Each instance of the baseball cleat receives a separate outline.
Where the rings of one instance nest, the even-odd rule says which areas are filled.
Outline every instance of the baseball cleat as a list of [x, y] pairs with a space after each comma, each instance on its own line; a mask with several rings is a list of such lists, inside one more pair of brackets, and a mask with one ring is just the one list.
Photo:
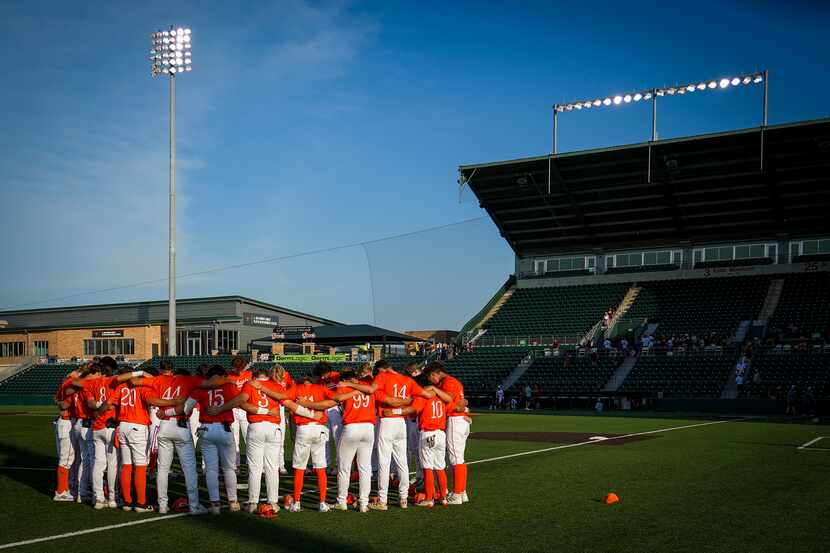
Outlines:
[[229, 508], [231, 512], [237, 512], [241, 510], [240, 502], [236, 501], [230, 501], [229, 504]]
[[249, 502], [247, 505], [247, 512], [250, 513], [256, 513], [258, 508], [258, 503], [254, 502]]
[[278, 513], [279, 512], [281, 508], [278, 502], [272, 502], [274, 503], [270, 503], [270, 505], [274, 513]]
[[319, 512], [323, 513], [332, 511], [331, 510], [331, 508], [327, 503], [323, 502], [322, 501], [319, 505]]
[[295, 513], [303, 511], [302, 510], [300, 501], [296, 501], [292, 503], [291, 504], [289, 508], [289, 512]]
[[133, 510], [140, 513], [145, 513], [154, 511], [154, 509], [152, 505], [136, 505]]
[[339, 503], [339, 502], [334, 505], [334, 509], [340, 511], [347, 511], [349, 506], [345, 503]]
[[419, 507], [430, 508], [434, 507], [434, 502], [432, 501], [422, 500], [424, 501], [417, 502], [415, 505]]
[[219, 515], [221, 514], [220, 505], [216, 504], [212, 504], [209, 510], [210, 514], [213, 515]]
[[195, 505], [190, 507], [188, 515], [198, 516], [207, 514], [210, 511], [200, 504]]
[[399, 504], [401, 509], [407, 509], [408, 507], [408, 499], [404, 498], [401, 498]]
[[100, 510], [107, 508], [107, 503], [102, 501], [96, 501], [93, 509]]
[[359, 507], [359, 512], [362, 513], [368, 513], [369, 509], [367, 505], [365, 504], [360, 504]]
[[449, 493], [446, 500], [448, 505], [463, 505], [463, 498], [461, 494]]
[[168, 514], [169, 512], [169, 508], [167, 504], [163, 503], [165, 504], [159, 503], [158, 510], [159, 514], [164, 515]]
[[386, 503], [382, 503], [378, 502], [379, 503], [371, 503], [369, 504], [369, 508], [373, 510], [383, 511], [387, 511], [388, 507]]
[[53, 497], [53, 501], [58, 502], [74, 502], [75, 498], [71, 494], [69, 491], [64, 491], [66, 492], [56, 493]]
[[469, 499], [466, 491], [463, 491], [461, 494], [463, 503], [465, 503], [469, 502]]
[[133, 507], [125, 504], [121, 507], [123, 511], [128, 511], [128, 512], [133, 510]]
[[107, 505], [109, 509], [114, 509], [118, 508], [118, 505], [116, 501], [114, 500], [110, 500]]

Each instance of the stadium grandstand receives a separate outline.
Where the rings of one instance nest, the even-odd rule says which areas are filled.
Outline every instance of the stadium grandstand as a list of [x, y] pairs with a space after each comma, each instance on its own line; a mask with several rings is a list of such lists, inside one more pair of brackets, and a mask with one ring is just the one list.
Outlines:
[[515, 253], [515, 272], [460, 332], [457, 356], [449, 363], [474, 394], [492, 395], [500, 384], [510, 395], [522, 397], [531, 392], [550, 402], [583, 398], [586, 406], [601, 397], [616, 405], [690, 406], [723, 410], [777, 410], [791, 389], [800, 397], [827, 398], [830, 357], [830, 241], [826, 215], [830, 206], [830, 119], [797, 123], [594, 150], [459, 167], [459, 186], [469, 187]]

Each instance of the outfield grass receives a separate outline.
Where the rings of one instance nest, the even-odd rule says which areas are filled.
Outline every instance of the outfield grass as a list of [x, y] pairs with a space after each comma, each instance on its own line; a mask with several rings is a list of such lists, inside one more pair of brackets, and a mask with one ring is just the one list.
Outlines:
[[[830, 510], [830, 450], [798, 450], [797, 446], [830, 432], [826, 426], [735, 421], [651, 434], [650, 439], [619, 445], [585, 445], [470, 465], [470, 503], [459, 507], [402, 510], [392, 507], [387, 513], [282, 513], [271, 521], [240, 513], [218, 517], [176, 518], [44, 542], [15, 549], [22, 551], [111, 550], [128, 551], [328, 551], [480, 551], [827, 551], [827, 514]], [[55, 472], [0, 468], [0, 545], [13, 542], [138, 520], [161, 519], [157, 514], [141, 515], [51, 502]], [[638, 433], [708, 422], [700, 419], [504, 414], [487, 413], [475, 418], [475, 432], [585, 432], [598, 435]], [[51, 418], [34, 415], [0, 416], [6, 427], [0, 438], [0, 466], [54, 467], [55, 458]], [[471, 461], [554, 447], [556, 443], [507, 440], [470, 440], [467, 457]], [[612, 490], [623, 500], [615, 506], [605, 506], [599, 499]], [[48, 413], [48, 408], [0, 408], [0, 414], [16, 411]], [[182, 482], [171, 484], [171, 490], [182, 492]], [[335, 484], [330, 477], [330, 501]]]

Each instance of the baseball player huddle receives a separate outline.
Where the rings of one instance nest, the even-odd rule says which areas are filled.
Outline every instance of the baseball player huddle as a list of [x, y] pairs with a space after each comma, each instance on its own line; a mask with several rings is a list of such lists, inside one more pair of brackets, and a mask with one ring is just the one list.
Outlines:
[[[97, 509], [116, 508], [139, 512], [154, 511], [147, 499], [148, 464], [155, 472], [159, 513], [220, 514], [219, 470], [231, 511], [242, 510], [239, 498], [240, 435], [244, 436], [248, 476], [247, 511], [271, 517], [280, 510], [279, 478], [286, 474], [285, 449], [289, 427], [294, 437], [292, 463], [294, 472], [293, 493], [284, 500], [290, 512], [302, 511], [303, 482], [310, 461], [318, 484], [318, 511], [348, 510], [350, 504], [360, 512], [387, 510], [390, 481], [398, 486], [400, 508], [407, 508], [411, 494], [417, 506], [459, 505], [468, 501], [464, 453], [471, 422], [462, 384], [447, 373], [441, 362], [431, 362], [423, 368], [412, 362], [400, 373], [384, 360], [339, 372], [321, 361], [297, 383], [280, 365], [258, 365], [252, 372], [246, 359], [235, 357], [230, 371], [220, 365], [202, 366], [196, 375], [162, 362], [158, 374], [118, 367], [114, 359], [104, 356], [68, 375], [55, 396], [60, 413], [54, 422], [58, 460], [55, 501], [74, 501], [91, 504]], [[168, 486], [174, 455], [178, 457], [188, 496], [169, 503]], [[208, 492], [209, 508], [200, 505], [196, 447], [201, 450], [203, 472]], [[333, 506], [326, 503], [328, 470], [337, 477], [337, 500]], [[453, 467], [453, 490], [448, 491], [447, 462]], [[410, 458], [416, 467], [417, 481], [410, 487]], [[373, 472], [377, 479], [377, 496], [370, 499]], [[357, 498], [348, 492], [353, 480], [359, 481]], [[265, 479], [266, 502], [260, 504], [261, 481]], [[337, 468], [330, 467], [332, 445]]]

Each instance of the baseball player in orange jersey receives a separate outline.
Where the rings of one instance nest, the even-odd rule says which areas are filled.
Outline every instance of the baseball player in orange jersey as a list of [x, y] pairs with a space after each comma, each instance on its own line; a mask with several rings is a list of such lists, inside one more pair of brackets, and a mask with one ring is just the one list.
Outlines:
[[[288, 440], [288, 436], [287, 432], [288, 428], [288, 418], [285, 411], [285, 407], [280, 402], [280, 427], [283, 439], [283, 443], [280, 449], [279, 467], [279, 471], [282, 476], [288, 474], [285, 464], [285, 450]], [[274, 367], [274, 372], [273, 379], [281, 385], [283, 389], [287, 390], [294, 386], [294, 382], [290, 374], [281, 365], [277, 364]]]
[[220, 496], [218, 480], [218, 472], [221, 465], [230, 511], [240, 511], [240, 505], [238, 499], [234, 439], [232, 433], [234, 414], [229, 409], [212, 416], [208, 410], [212, 407], [221, 407], [238, 395], [240, 390], [235, 383], [226, 377], [227, 371], [220, 365], [213, 365], [207, 373], [208, 379], [192, 392], [185, 405], [184, 414], [189, 415], [194, 406], [198, 405], [200, 415], [199, 442], [205, 464], [205, 473], [209, 496], [211, 502], [210, 513], [216, 515], [220, 515]]
[[[319, 512], [329, 512], [330, 508], [326, 501], [327, 478], [325, 449], [328, 443], [329, 432], [326, 426], [327, 418], [324, 412], [320, 418], [309, 418], [298, 413], [293, 416], [297, 427], [292, 462], [294, 470], [294, 499], [290, 509], [291, 513], [301, 511], [301, 496], [305, 471], [310, 456], [318, 480], [319, 496]], [[312, 375], [305, 376], [302, 382], [296, 385], [284, 394], [262, 388], [263, 392], [275, 399], [282, 401], [290, 399], [305, 407], [326, 399], [331, 399], [335, 396], [332, 391], [318, 382], [326, 369], [325, 365], [318, 363], [312, 370]]]
[[[284, 438], [281, 423], [281, 403], [264, 392], [268, 390], [283, 394], [287, 391], [281, 381], [275, 380], [275, 370], [269, 366], [261, 366], [255, 370], [255, 379], [245, 384], [240, 393], [234, 399], [222, 406], [209, 408], [208, 413], [214, 415], [237, 407], [243, 409], [248, 415], [248, 432], [245, 439], [246, 447], [246, 458], [249, 470], [248, 510], [251, 514], [257, 511], [259, 501], [262, 477], [264, 471], [266, 483], [267, 501], [274, 513], [279, 511], [279, 462], [281, 458]], [[285, 409], [295, 412], [299, 406], [291, 400], [285, 400]], [[299, 408], [302, 412], [315, 418], [321, 418], [321, 413]]]
[[[329, 443], [326, 447], [326, 455], [329, 476], [336, 474], [337, 448], [343, 424], [342, 419], [342, 415], [340, 407], [335, 403], [333, 406], [327, 409], [327, 427], [329, 430]], [[323, 361], [319, 363], [325, 367], [319, 370], [325, 370], [321, 378], [321, 384], [325, 386], [334, 392], [341, 377], [340, 372], [333, 370], [328, 362]], [[330, 453], [334, 450], [334, 456]]]
[[[198, 477], [196, 467], [196, 458], [195, 447], [190, 430], [187, 417], [183, 412], [183, 407], [158, 409], [159, 427], [157, 437], [158, 448], [157, 473], [156, 477], [159, 512], [166, 515], [169, 511], [168, 482], [174, 454], [178, 455], [184, 477], [187, 492], [189, 513], [193, 515], [204, 514], [208, 512], [199, 502]], [[202, 376], [193, 376], [185, 369], [178, 369], [174, 372], [170, 363], [165, 362], [160, 365], [160, 374], [156, 377], [141, 379], [141, 383], [152, 388], [157, 396], [165, 400], [186, 400], [195, 388], [203, 382]]]
[[[242, 409], [238, 408], [233, 411], [234, 419], [232, 426], [232, 431], [235, 449], [235, 460], [237, 472], [239, 467], [241, 459], [240, 452], [240, 436], [247, 436], [248, 424], [247, 413]], [[237, 393], [239, 393], [245, 383], [253, 378], [252, 372], [247, 369], [249, 363], [242, 357], [235, 357], [232, 361], [232, 366], [226, 377], [229, 382], [233, 382], [237, 387]]]
[[318, 409], [329, 409], [338, 402], [342, 405], [344, 427], [338, 443], [338, 491], [335, 509], [347, 511], [347, 498], [353, 460], [357, 457], [359, 480], [358, 508], [360, 512], [368, 512], [368, 505], [371, 482], [371, 459], [374, 440], [374, 427], [376, 423], [376, 399], [392, 402], [397, 405], [404, 405], [408, 400], [388, 398], [384, 392], [379, 390], [372, 394], [367, 394], [350, 387], [350, 384], [372, 385], [371, 367], [366, 364], [359, 376], [351, 371], [341, 373], [341, 381], [333, 399], [315, 403], [308, 406]]
[[[73, 386], [76, 392], [71, 397], [73, 413], [75, 417], [70, 434], [73, 449], [75, 453], [73, 466], [71, 470], [71, 481], [70, 488], [76, 490], [74, 494], [77, 502], [92, 503], [91, 476], [94, 453], [91, 428], [93, 414], [87, 405], [80, 386]], [[97, 368], [93, 369], [91, 362], [80, 371], [83, 378], [90, 376]]]
[[[153, 510], [146, 500], [146, 483], [148, 439], [150, 421], [149, 408], [152, 404], [157, 407], [172, 407], [183, 402], [180, 400], [163, 400], [156, 397], [152, 388], [145, 386], [136, 386], [129, 382], [117, 385], [111, 398], [99, 408], [99, 412], [106, 410], [114, 404], [117, 410], [119, 448], [122, 463], [120, 476], [121, 492], [124, 503], [122, 508], [126, 511], [147, 512]], [[136, 504], [132, 507], [133, 476], [135, 481]], [[132, 371], [125, 370], [123, 374], [131, 374]]]
[[[387, 510], [387, 502], [391, 463], [394, 458], [399, 481], [400, 508], [408, 508], [409, 475], [407, 457], [407, 441], [406, 426], [403, 416], [399, 414], [386, 415], [381, 413], [378, 435], [378, 503], [369, 504], [369, 508], [377, 510]], [[410, 399], [419, 395], [427, 399], [434, 396], [434, 392], [424, 390], [410, 377], [395, 372], [387, 361], [381, 359], [375, 363], [375, 369], [378, 373], [371, 386], [349, 383], [347, 385], [367, 394], [373, 394], [379, 390], [384, 392], [386, 398]], [[376, 398], [379, 404], [385, 404], [387, 400]]]
[[[128, 372], [115, 376], [118, 369], [117, 363], [112, 357], [106, 356], [91, 364], [89, 374], [83, 378], [77, 378], [72, 381], [74, 387], [79, 390], [91, 416], [92, 447], [94, 451], [91, 478], [96, 509], [115, 508], [116, 481], [118, 466], [118, 454], [115, 442], [115, 428], [117, 424], [115, 418], [115, 409], [111, 406], [103, 410], [98, 410], [102, 405], [107, 404], [116, 386], [140, 374], [146, 374], [141, 371]], [[106, 472], [110, 498], [105, 497], [103, 485]]]
[[428, 364], [424, 372], [430, 382], [451, 396], [451, 401], [447, 407], [447, 450], [449, 463], [453, 466], [453, 492], [446, 498], [449, 505], [459, 505], [469, 501], [467, 493], [467, 467], [464, 457], [467, 439], [470, 432], [470, 418], [468, 414], [467, 406], [462, 383], [447, 373], [444, 366], [441, 362], [436, 361]]
[[[405, 420], [407, 431], [407, 444], [408, 462], [414, 464], [415, 480], [416, 487], [419, 487], [423, 479], [422, 468], [420, 462], [419, 447], [420, 433], [417, 416], [407, 416]], [[422, 374], [422, 367], [416, 362], [405, 364], [404, 373], [414, 379], [416, 379]]]
[[419, 430], [419, 452], [420, 464], [423, 470], [423, 475], [425, 491], [425, 499], [415, 504], [421, 507], [433, 507], [435, 496], [435, 475], [438, 479], [441, 500], [446, 505], [447, 489], [447, 479], [445, 471], [446, 463], [446, 407], [452, 398], [444, 392], [431, 386], [424, 387], [433, 391], [437, 394], [432, 399], [415, 398], [411, 406], [395, 409], [384, 409], [384, 414], [392, 414], [398, 412], [404, 415], [416, 414]]
[[59, 409], [59, 413], [53, 424], [55, 432], [56, 446], [58, 456], [57, 477], [57, 482], [53, 501], [75, 501], [74, 497], [70, 490], [70, 473], [75, 457], [75, 453], [70, 435], [73, 424], [72, 420], [74, 413], [72, 396], [76, 393], [71, 384], [72, 380], [80, 374], [73, 370], [62, 383], [55, 395], [55, 402]]

